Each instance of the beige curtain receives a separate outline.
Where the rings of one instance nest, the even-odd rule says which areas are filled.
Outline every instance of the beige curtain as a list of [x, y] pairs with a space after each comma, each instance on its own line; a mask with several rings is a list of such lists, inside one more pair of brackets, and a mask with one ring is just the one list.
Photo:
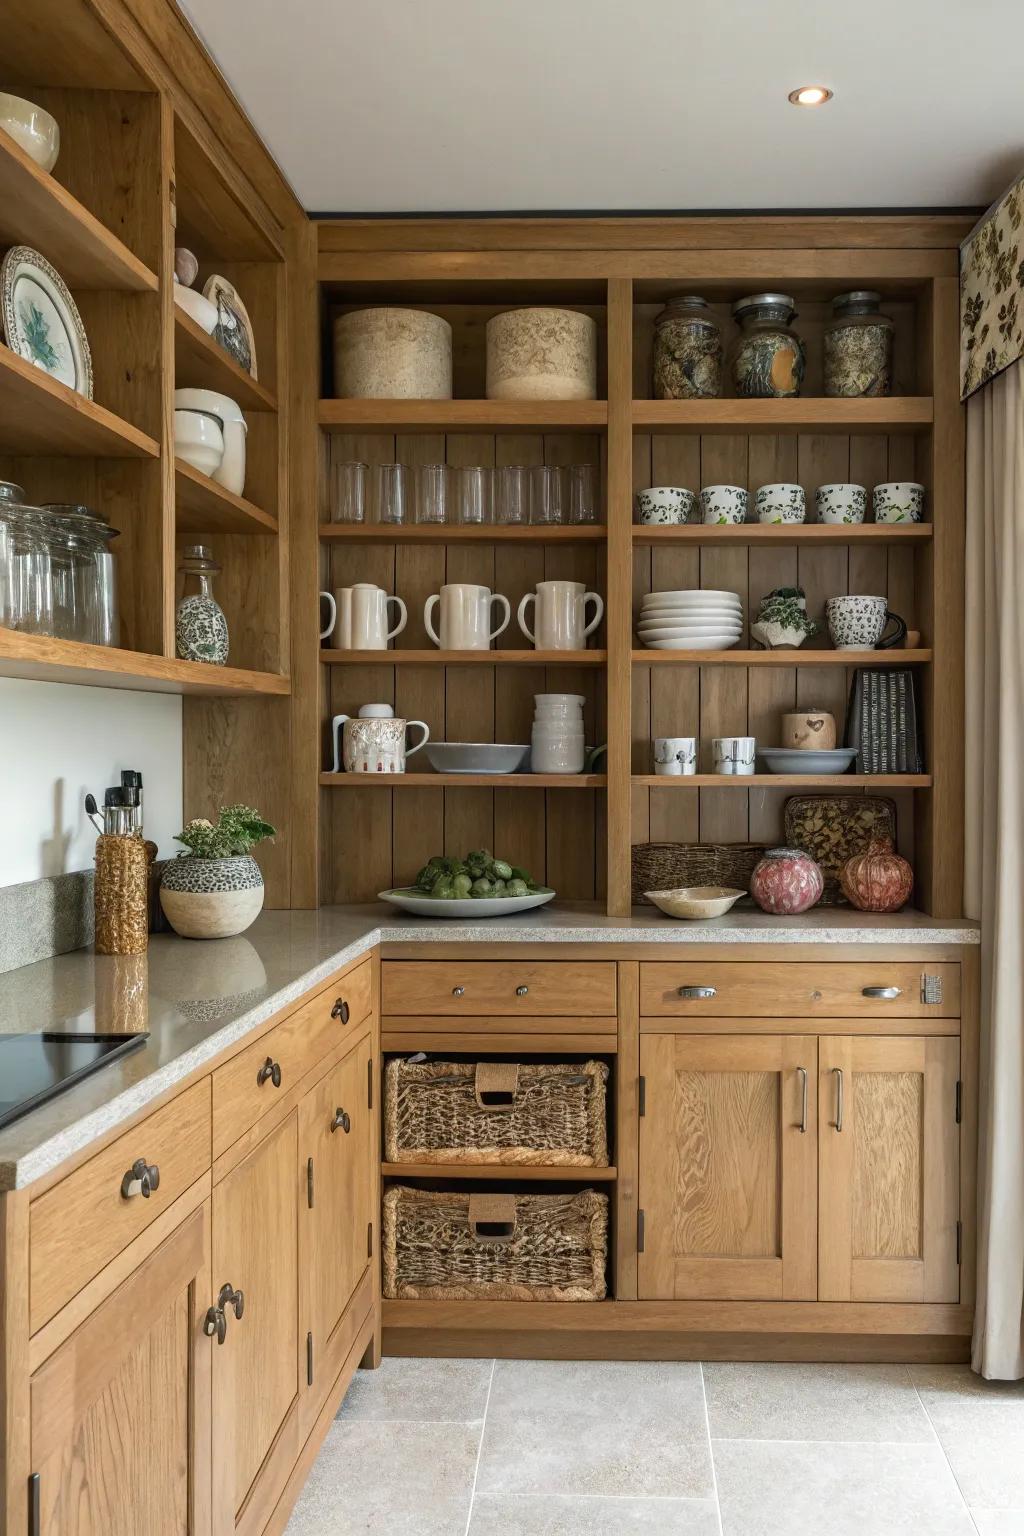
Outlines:
[[978, 1301], [973, 1348], [973, 1368], [987, 1378], [1024, 1378], [1024, 362], [1016, 362], [967, 401], [966, 702], [966, 838], [965, 911], [982, 923]]

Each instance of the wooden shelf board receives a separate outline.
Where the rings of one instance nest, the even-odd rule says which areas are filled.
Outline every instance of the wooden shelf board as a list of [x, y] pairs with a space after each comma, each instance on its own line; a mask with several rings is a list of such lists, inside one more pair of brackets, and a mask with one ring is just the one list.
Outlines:
[[203, 388], [220, 392], [235, 400], [244, 411], [275, 411], [279, 408], [276, 395], [248, 373], [176, 303], [174, 309], [175, 335], [175, 386]]
[[390, 1163], [384, 1162], [381, 1170], [384, 1177], [400, 1178], [404, 1177], [452, 1179], [497, 1179], [515, 1181], [553, 1182], [558, 1181], [585, 1182], [613, 1182], [617, 1176], [617, 1167], [568, 1167], [510, 1164], [506, 1165], [441, 1163]]
[[794, 650], [697, 650], [657, 651], [644, 648], [633, 650], [633, 665], [697, 665], [801, 668], [805, 667], [836, 666], [847, 668], [871, 666], [894, 666], [930, 663], [933, 658], [931, 649], [919, 649], [856, 651], [812, 650], [801, 648]]
[[62, 384], [0, 344], [0, 451], [20, 456], [134, 458], [156, 458], [160, 447], [154, 438], [126, 422], [102, 406]]
[[407, 773], [397, 774], [341, 773], [322, 772], [319, 783], [324, 787], [353, 789], [450, 788], [483, 787], [506, 789], [598, 789], [607, 787], [607, 779], [605, 774], [535, 774], [531, 773], [497, 774]]
[[444, 525], [384, 525], [378, 524], [324, 523], [318, 528], [321, 540], [383, 545], [406, 544], [469, 544], [515, 543], [555, 545], [581, 543], [592, 544], [605, 543], [607, 530], [604, 524], [576, 525], [508, 525], [491, 524], [478, 526]]
[[320, 651], [321, 662], [326, 665], [360, 666], [427, 665], [457, 666], [470, 665], [514, 665], [536, 667], [560, 667], [603, 666], [608, 658], [605, 650], [571, 651], [493, 650], [446, 651], [411, 649], [394, 649], [383, 651], [352, 651], [326, 649]]
[[776, 774], [768, 772], [745, 776], [706, 774], [683, 776], [633, 775], [632, 780], [634, 787], [682, 789], [698, 789], [705, 788], [741, 790], [783, 788], [820, 788], [841, 789], [845, 787], [872, 788], [926, 788], [932, 785], [932, 775], [907, 773], [889, 774]]
[[289, 677], [229, 667], [221, 667], [12, 631], [0, 627], [0, 676], [150, 692], [215, 696], [287, 695], [290, 691]]
[[633, 541], [635, 545], [749, 545], [776, 545], [815, 544], [844, 545], [864, 542], [881, 545], [917, 544], [932, 541], [933, 525], [926, 523], [903, 525], [867, 524], [848, 526], [814, 524], [768, 525], [747, 523], [740, 525], [695, 525], [661, 526], [633, 525]]
[[0, 127], [0, 246], [29, 245], [53, 262], [70, 289], [152, 292], [158, 288], [158, 277], [53, 177], [41, 169], [13, 139]]
[[321, 399], [317, 418], [322, 428], [352, 432], [385, 431], [422, 432], [493, 432], [502, 430], [556, 432], [601, 431], [608, 423], [607, 401], [406, 400], [352, 399]]
[[635, 430], [688, 430], [705, 434], [721, 433], [802, 432], [854, 434], [861, 433], [888, 434], [929, 430], [934, 417], [932, 397], [900, 396], [875, 399], [806, 398], [785, 399], [633, 400], [632, 421]]
[[175, 464], [176, 510], [176, 525], [180, 530], [219, 534], [263, 534], [276, 535], [278, 531], [277, 519], [243, 497], [236, 496], [177, 457]]

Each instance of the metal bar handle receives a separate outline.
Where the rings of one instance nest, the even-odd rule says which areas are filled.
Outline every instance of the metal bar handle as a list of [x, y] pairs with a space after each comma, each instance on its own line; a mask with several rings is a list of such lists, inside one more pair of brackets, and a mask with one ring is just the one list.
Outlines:
[[801, 1117], [799, 1127], [800, 1132], [806, 1134], [808, 1126], [808, 1070], [802, 1066], [797, 1066], [796, 1071], [800, 1079], [801, 1089]]
[[894, 986], [870, 986], [862, 988], [862, 995], [866, 998], [884, 1000], [896, 1000], [901, 994], [901, 988]]
[[713, 986], [701, 986], [690, 985], [678, 987], [678, 995], [682, 998], [689, 1000], [711, 1000], [717, 995], [717, 989]]
[[836, 1111], [835, 1128], [837, 1132], [842, 1132], [844, 1115], [844, 1074], [841, 1068], [836, 1067], [832, 1069], [836, 1082]]

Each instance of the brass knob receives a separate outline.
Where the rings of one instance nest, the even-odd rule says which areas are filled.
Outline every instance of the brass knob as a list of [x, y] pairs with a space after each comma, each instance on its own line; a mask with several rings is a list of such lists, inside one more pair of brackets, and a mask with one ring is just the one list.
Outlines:
[[344, 1025], [348, 1024], [350, 1017], [350, 1010], [348, 1002], [343, 997], [338, 997], [335, 1002], [331, 1010], [330, 1018], [339, 1019]]
[[269, 1079], [275, 1088], [280, 1088], [282, 1080], [281, 1065], [268, 1056], [256, 1075], [257, 1085], [262, 1087]]
[[339, 1127], [347, 1134], [351, 1131], [351, 1120], [347, 1111], [342, 1108], [337, 1108], [330, 1125], [331, 1132], [334, 1133]]

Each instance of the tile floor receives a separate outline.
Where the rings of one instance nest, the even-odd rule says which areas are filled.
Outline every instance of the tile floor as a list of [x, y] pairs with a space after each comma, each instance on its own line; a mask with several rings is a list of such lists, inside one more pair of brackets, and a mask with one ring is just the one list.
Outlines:
[[287, 1530], [287, 1536], [349, 1536], [367, 1531], [397, 1536], [908, 1536], [1024, 1536], [1024, 1384], [986, 1384], [963, 1367], [427, 1360], [389, 1358], [377, 1372], [359, 1372], [322, 1448]]

